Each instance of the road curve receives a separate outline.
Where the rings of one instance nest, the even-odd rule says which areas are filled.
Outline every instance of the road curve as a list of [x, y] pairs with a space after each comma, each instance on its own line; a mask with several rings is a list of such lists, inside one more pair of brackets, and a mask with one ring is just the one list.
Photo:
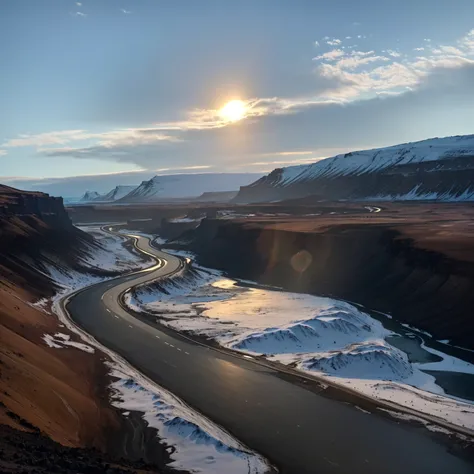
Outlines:
[[173, 331], [163, 330], [136, 318], [124, 310], [119, 302], [119, 294], [132, 286], [160, 277], [164, 277], [178, 270], [182, 264], [181, 259], [152, 248], [148, 239], [136, 236], [137, 246], [142, 252], [155, 256], [157, 264], [148, 269], [101, 283], [81, 291], [69, 299], [66, 307], [74, 322], [106, 346], [118, 353], [149, 377], [225, 428], [248, 446], [264, 455], [284, 473], [299, 474], [331, 473], [400, 474], [442, 474], [449, 472], [460, 474], [472, 474], [474, 470], [470, 462], [453, 454], [425, 429], [364, 412], [351, 405], [319, 394], [300, 383], [296, 385], [273, 369], [197, 344]]

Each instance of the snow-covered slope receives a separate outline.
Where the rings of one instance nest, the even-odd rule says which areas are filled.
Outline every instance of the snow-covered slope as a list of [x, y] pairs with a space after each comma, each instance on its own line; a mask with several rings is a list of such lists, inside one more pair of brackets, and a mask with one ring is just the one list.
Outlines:
[[299, 198], [313, 195], [321, 199], [358, 199], [365, 198], [388, 199], [407, 199], [474, 200], [474, 135], [437, 138], [383, 148], [352, 152], [325, 159], [309, 165], [301, 165], [277, 169], [249, 186], [242, 188], [236, 199], [241, 202], [248, 202], [295, 198]]
[[217, 173], [215, 174], [208, 173], [204, 174], [184, 174], [176, 175], [156, 176], [147, 181], [143, 181], [138, 187], [121, 199], [121, 202], [129, 202], [152, 201], [193, 197], [197, 197], [206, 192], [216, 192], [227, 191], [230, 189], [237, 189], [241, 186], [251, 183], [262, 175], [253, 173]]
[[97, 200], [102, 198], [102, 197], [98, 192], [94, 191], [86, 191], [84, 195], [82, 196], [81, 201], [83, 202], [87, 202]]
[[102, 201], [115, 201], [120, 199], [124, 197], [136, 188], [137, 186], [133, 185], [129, 186], [130, 185], [118, 185], [106, 194], [98, 198]]

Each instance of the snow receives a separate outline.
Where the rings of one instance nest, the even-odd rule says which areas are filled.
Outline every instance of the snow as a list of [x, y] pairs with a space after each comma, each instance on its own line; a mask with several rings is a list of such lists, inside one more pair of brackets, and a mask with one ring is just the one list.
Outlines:
[[52, 348], [61, 349], [65, 347], [74, 347], [88, 353], [93, 353], [95, 352], [94, 348], [89, 345], [73, 341], [70, 340], [70, 336], [65, 334], [59, 333], [54, 334], [56, 335], [44, 334], [42, 338], [47, 345]]
[[84, 202], [93, 201], [101, 197], [101, 196], [98, 192], [94, 191], [86, 191], [84, 195], [82, 196], [81, 201]]
[[453, 433], [437, 425], [432, 424], [423, 419], [422, 418], [386, 409], [380, 408], [380, 410], [390, 414], [393, 417], [401, 420], [408, 421], [416, 421], [422, 424], [431, 431], [444, 433], [450, 435]]
[[450, 202], [458, 202], [474, 200], [474, 187], [467, 189], [461, 194], [449, 191], [441, 193], [434, 192], [426, 193], [420, 193], [419, 191], [420, 185], [416, 185], [408, 192], [404, 194], [380, 194], [363, 198], [364, 201], [397, 201], [430, 200], [438, 200]]
[[145, 260], [138, 257], [144, 254], [132, 253], [128, 249], [124, 247], [125, 237], [121, 237], [114, 234], [110, 234], [102, 230], [100, 226], [88, 225], [90, 226], [78, 226], [80, 229], [93, 235], [96, 241], [99, 245], [99, 248], [94, 247], [90, 247], [87, 255], [83, 256], [82, 261], [87, 267], [120, 272], [146, 268], [152, 265], [153, 260], [149, 258]]
[[442, 360], [437, 362], [433, 362], [422, 364], [414, 364], [414, 365], [423, 369], [423, 370], [440, 371], [446, 371], [459, 373], [474, 374], [474, 364], [469, 363], [453, 356], [448, 355], [442, 352], [429, 347], [423, 342], [421, 345], [421, 348], [435, 355], [439, 356]]
[[359, 175], [378, 171], [393, 166], [412, 163], [417, 163], [440, 160], [452, 157], [469, 156], [474, 156], [474, 135], [435, 138], [422, 141], [403, 144], [383, 148], [359, 151], [340, 155], [322, 160], [310, 165], [300, 165], [283, 168], [277, 186], [287, 186], [292, 183], [314, 179], [318, 177], [333, 177], [351, 174]]
[[257, 454], [249, 450], [230, 435], [209, 420], [193, 411], [181, 401], [171, 394], [152, 384], [143, 377], [137, 377], [133, 370], [118, 364], [109, 364], [111, 369], [110, 375], [116, 379], [111, 385], [113, 391], [112, 404], [128, 412], [133, 411], [141, 412], [144, 419], [150, 427], [156, 428], [160, 439], [173, 448], [169, 450], [172, 460], [170, 467], [195, 473], [200, 472], [211, 474], [230, 473], [255, 474], [269, 472], [269, 466], [265, 460]]
[[131, 185], [118, 185], [113, 189], [106, 194], [102, 196], [101, 197], [101, 201], [113, 201], [118, 200], [124, 197], [134, 190], [137, 186]]
[[422, 345], [424, 349], [441, 357], [442, 361], [423, 364], [410, 362], [407, 355], [387, 342], [386, 337], [393, 334], [378, 321], [349, 303], [332, 299], [275, 290], [247, 282], [251, 286], [240, 286], [238, 281], [225, 278], [220, 271], [194, 265], [170, 278], [136, 288], [127, 294], [126, 303], [136, 311], [143, 311], [156, 316], [161, 323], [174, 329], [193, 333], [213, 339], [223, 346], [252, 356], [265, 355], [267, 359], [292, 366], [297, 369], [360, 392], [370, 397], [411, 409], [465, 428], [474, 429], [474, 405], [468, 401], [449, 396], [437, 385], [434, 377], [422, 370], [444, 370], [468, 373], [474, 373], [474, 365]]
[[[150, 380], [130, 366], [125, 360], [78, 327], [71, 321], [61, 302], [76, 290], [104, 279], [57, 266], [52, 264], [46, 270], [57, 284], [63, 287], [52, 300], [52, 311], [56, 314], [64, 327], [81, 338], [83, 342], [72, 341], [70, 335], [58, 332], [53, 335], [44, 333], [42, 340], [51, 348], [60, 349], [71, 347], [92, 353], [97, 349], [109, 356], [108, 366], [110, 375], [115, 379], [110, 386], [113, 393], [111, 404], [124, 410], [122, 415], [129, 416], [131, 411], [140, 412], [149, 426], [157, 429], [159, 437], [167, 444], [172, 460], [171, 467], [197, 473], [261, 474], [270, 472], [271, 468], [265, 459], [243, 445], [224, 430], [203, 416], [189, 408], [183, 401]], [[104, 251], [115, 252], [115, 244], [103, 236]], [[44, 309], [51, 300], [42, 299], [33, 304]], [[87, 229], [95, 233], [102, 232], [97, 228]], [[128, 260], [134, 261], [131, 253]]]
[[239, 189], [240, 186], [248, 185], [261, 177], [261, 174], [249, 173], [219, 173], [217, 174], [207, 173], [201, 174], [187, 174], [156, 176], [147, 181], [143, 181], [139, 186], [128, 194], [123, 200], [125, 202], [161, 200], [160, 199], [197, 197], [206, 192], [218, 192], [227, 191], [230, 189]]

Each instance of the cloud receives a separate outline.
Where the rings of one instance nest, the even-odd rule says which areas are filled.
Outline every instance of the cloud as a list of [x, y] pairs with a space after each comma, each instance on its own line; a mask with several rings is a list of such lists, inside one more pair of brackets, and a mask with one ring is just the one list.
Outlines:
[[[367, 64], [379, 61], [389, 61], [388, 57], [380, 56], [372, 56], [354, 54], [341, 59], [337, 63], [337, 68], [341, 69], [341, 74], [344, 69], [355, 69]], [[327, 70], [325, 73], [327, 74]]]
[[160, 141], [175, 141], [179, 139], [175, 136], [163, 133], [163, 130], [159, 128], [129, 128], [103, 132], [91, 132], [84, 130], [70, 130], [56, 131], [37, 134], [23, 134], [16, 138], [10, 139], [4, 142], [1, 146], [6, 148], [29, 147], [35, 147], [42, 151], [49, 150], [45, 147], [53, 145], [60, 145], [89, 140], [97, 140], [97, 144], [105, 148], [110, 148], [116, 146], [143, 144], [153, 143]]
[[312, 59], [315, 60], [325, 60], [332, 61], [342, 56], [344, 56], [345, 52], [340, 49], [336, 49], [331, 51], [330, 51], [316, 57]]
[[[389, 57], [378, 55], [373, 51], [364, 52], [360, 51], [353, 51], [349, 54], [340, 49], [327, 52], [313, 59], [320, 61], [318, 72], [324, 77], [338, 81], [340, 86], [324, 95], [328, 100], [332, 98], [344, 99], [353, 101], [373, 96], [402, 94], [415, 87], [419, 87], [433, 71], [440, 68], [451, 69], [460, 68], [474, 63], [474, 30], [472, 30], [458, 40], [456, 46], [444, 45], [437, 48], [429, 48], [429, 54], [402, 61], [396, 61], [402, 55], [397, 51], [389, 49], [385, 51]], [[378, 64], [381, 62], [388, 63], [383, 65]]]
[[[470, 32], [454, 43], [434, 48], [427, 44], [423, 55], [399, 59], [388, 53], [384, 55], [374, 51], [332, 49], [316, 57], [311, 68], [297, 70], [294, 77], [289, 75], [287, 94], [254, 95], [247, 99], [242, 98], [243, 94], [227, 95], [199, 102], [189, 95], [183, 103], [200, 105], [193, 109], [182, 107], [183, 111], [156, 117], [162, 110], [158, 101], [153, 101], [150, 91], [163, 88], [163, 84], [155, 84], [142, 95], [151, 103], [148, 109], [152, 120], [138, 114], [129, 122], [151, 124], [147, 127], [83, 130], [66, 130], [16, 136], [0, 144], [6, 150], [23, 147], [37, 148], [39, 160], [48, 157], [84, 158], [132, 163], [144, 169], [169, 169], [170, 161], [174, 167], [207, 166], [225, 170], [248, 166], [252, 163], [267, 163], [280, 161], [303, 162], [323, 156], [321, 151], [335, 142], [350, 149], [366, 145], [360, 142], [370, 129], [380, 142], [367, 144], [377, 146], [440, 133], [435, 127], [428, 128], [440, 102], [447, 100], [449, 110], [459, 110], [460, 117], [472, 104], [474, 75], [467, 73], [473, 71], [474, 35]], [[218, 110], [226, 100], [241, 97], [247, 106], [246, 119], [233, 123], [223, 120]], [[119, 110], [123, 117], [129, 117], [129, 111], [117, 93]], [[443, 117], [440, 121], [445, 125], [441, 133], [458, 123]], [[139, 113], [143, 104], [133, 96], [132, 104]], [[142, 74], [156, 81], [158, 74]], [[131, 94], [141, 91], [139, 86], [130, 88]], [[208, 80], [207, 69], [203, 68], [204, 78]], [[302, 82], [297, 81], [302, 74], [307, 74]], [[216, 93], [210, 83], [205, 87]], [[203, 79], [197, 76], [200, 88]], [[191, 76], [186, 69], [185, 79]], [[181, 76], [174, 76], [178, 82]]]
[[78, 11], [72, 14], [75, 16], [82, 17], [87, 17], [87, 14], [86, 14], [82, 12]]
[[122, 13], [127, 14], [131, 14], [132, 12], [128, 10], [121, 8], [123, 9], [120, 9]]
[[319, 41], [314, 41], [314, 43], [313, 43], [315, 47], [319, 47], [320, 45]]
[[335, 38], [331, 40], [326, 41], [328, 42], [326, 43], [331, 46], [336, 46], [341, 44], [343, 42], [339, 39]]
[[415, 50], [413, 51], [423, 51], [426, 49], [423, 47], [418, 47], [413, 49]]
[[474, 29], [472, 29], [462, 38], [458, 41], [459, 46], [470, 52], [471, 54], [474, 53]]
[[76, 4], [78, 7], [82, 7], [82, 3], [80, 2], [76, 2]]
[[4, 156], [8, 154], [7, 150], [0, 149], [0, 156]]

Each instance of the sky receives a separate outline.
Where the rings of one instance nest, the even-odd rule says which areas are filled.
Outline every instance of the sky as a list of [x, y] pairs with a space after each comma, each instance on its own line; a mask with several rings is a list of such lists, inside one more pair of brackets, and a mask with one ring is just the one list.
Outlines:
[[305, 163], [357, 149], [380, 147], [433, 137], [474, 133], [474, 2], [470, 0], [357, 0], [101, 0], [0, 0], [0, 182], [28, 189], [46, 189], [65, 195], [95, 186], [99, 192], [106, 192], [111, 184], [136, 184], [157, 174], [216, 172], [268, 172], [277, 167]]

